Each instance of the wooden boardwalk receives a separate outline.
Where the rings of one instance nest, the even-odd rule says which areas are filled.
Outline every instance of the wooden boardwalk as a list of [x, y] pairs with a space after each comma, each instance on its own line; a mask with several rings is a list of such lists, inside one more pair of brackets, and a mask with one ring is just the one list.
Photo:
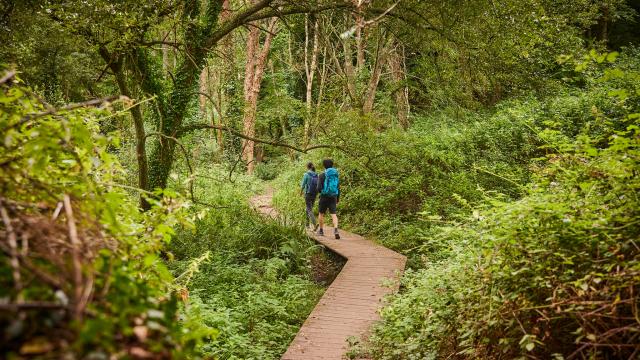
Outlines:
[[[406, 257], [353, 233], [341, 231], [341, 240], [334, 240], [331, 227], [325, 228], [326, 236], [320, 236], [308, 231], [309, 236], [347, 260], [346, 264], [315, 307], [282, 357], [283, 360], [343, 359], [348, 347], [348, 339], [352, 337], [365, 338], [373, 325], [379, 318], [378, 310], [383, 306], [383, 299], [385, 295], [395, 292], [398, 288], [398, 278], [404, 269]], [[276, 217], [278, 213], [270, 206], [272, 194], [269, 193], [256, 197], [252, 201], [257, 210], [267, 216]]]

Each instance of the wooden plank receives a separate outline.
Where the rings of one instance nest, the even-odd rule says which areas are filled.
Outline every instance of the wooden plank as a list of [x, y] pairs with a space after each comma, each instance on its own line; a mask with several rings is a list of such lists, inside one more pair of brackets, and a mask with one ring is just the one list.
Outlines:
[[[340, 273], [326, 291], [301, 328], [283, 356], [283, 360], [341, 360], [348, 350], [347, 339], [351, 337], [366, 337], [374, 323], [380, 319], [378, 311], [384, 304], [384, 297], [398, 290], [398, 280], [404, 270], [406, 260], [404, 256], [360, 236], [340, 229], [341, 240], [333, 239], [333, 228], [326, 228], [324, 237], [308, 231], [308, 236], [347, 260]], [[253, 198], [251, 203], [263, 215], [276, 218], [279, 214], [270, 206], [272, 194], [270, 190], [267, 193]], [[390, 281], [395, 281], [392, 287], [382, 286]]]

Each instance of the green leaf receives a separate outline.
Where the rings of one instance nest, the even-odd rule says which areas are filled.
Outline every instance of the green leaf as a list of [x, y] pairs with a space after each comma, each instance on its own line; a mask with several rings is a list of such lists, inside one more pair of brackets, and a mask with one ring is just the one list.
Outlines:
[[158, 259], [156, 255], [154, 254], [148, 254], [144, 257], [143, 262], [144, 266], [147, 267], [148, 267], [155, 263]]
[[610, 52], [606, 57], [607, 62], [611, 63], [615, 62], [619, 55], [619, 53], [614, 51], [615, 52]]

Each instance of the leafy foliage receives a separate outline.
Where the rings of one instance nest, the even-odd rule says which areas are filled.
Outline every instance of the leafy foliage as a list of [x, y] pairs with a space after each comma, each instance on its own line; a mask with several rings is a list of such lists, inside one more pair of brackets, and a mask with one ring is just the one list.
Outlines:
[[[146, 213], [140, 213], [119, 185], [124, 172], [117, 160], [107, 149], [117, 145], [117, 136], [100, 134], [97, 125], [101, 118], [113, 116], [107, 109], [54, 110], [17, 81], [0, 85], [0, 124], [3, 140], [0, 151], [2, 197], [0, 203], [3, 214], [0, 278], [5, 306], [0, 321], [6, 330], [2, 343], [3, 353], [25, 356], [47, 353], [63, 356], [74, 353], [83, 356], [118, 353], [163, 358], [186, 356], [193, 350], [197, 337], [185, 334], [183, 326], [177, 320], [179, 303], [171, 287], [172, 276], [158, 255], [173, 233], [172, 226], [189, 223], [183, 212], [183, 205], [180, 199], [160, 196], [154, 201], [154, 209]], [[204, 332], [200, 336], [213, 334]]]
[[[557, 117], [549, 124], [572, 124], [580, 128], [577, 138], [549, 127], [540, 133], [548, 148], [558, 149], [537, 165], [532, 183], [527, 188], [526, 196], [515, 202], [493, 201], [474, 214], [463, 227], [453, 228], [445, 227], [435, 233], [442, 248], [440, 258], [427, 253], [425, 268], [405, 277], [406, 293], [396, 298], [383, 314], [384, 324], [376, 332], [374, 352], [378, 358], [444, 357], [451, 355], [473, 358], [512, 358], [520, 356], [571, 358], [578, 356], [602, 358], [629, 358], [638, 349], [633, 345], [637, 334], [637, 271], [640, 251], [636, 243], [638, 231], [637, 171], [638, 167], [638, 105], [637, 70], [621, 71], [619, 67], [610, 67], [590, 79], [596, 86], [581, 96], [616, 96], [609, 109], [593, 107], [591, 118], [580, 125], [571, 117]], [[605, 122], [600, 111], [612, 114]], [[600, 55], [587, 57], [587, 62], [598, 59]], [[617, 97], [623, 90], [627, 97]]]
[[[337, 1], [108, 1], [8, 1], [0, 2], [0, 60], [24, 71], [18, 79], [0, 83], [0, 209], [0, 251], [0, 324], [8, 330], [0, 342], [4, 355], [34, 358], [50, 350], [52, 357], [213, 358], [278, 358], [322, 291], [317, 273], [337, 267], [300, 232], [305, 220], [298, 184], [306, 161], [333, 157], [342, 175], [341, 224], [410, 256], [402, 293], [392, 299], [368, 355], [379, 358], [613, 358], [637, 356], [637, 202], [638, 48], [637, 3], [624, 0]], [[287, 220], [267, 222], [246, 206], [250, 195], [265, 189], [255, 178], [273, 182], [275, 202]], [[246, 31], [259, 30], [258, 44], [266, 37], [262, 20], [279, 15], [264, 68], [251, 69]], [[244, 176], [247, 142], [236, 136], [242, 133], [266, 141], [255, 146], [255, 176]], [[115, 94], [127, 95], [112, 103], [95, 101], [99, 110], [67, 104]], [[244, 87], [259, 70], [265, 72], [255, 104]], [[242, 123], [246, 118], [256, 110], [255, 123]], [[367, 347], [358, 341], [350, 356]], [[312, 146], [302, 157], [293, 150]], [[141, 192], [144, 212], [136, 207]]]
[[540, 142], [530, 125], [541, 104], [534, 99], [505, 104], [492, 113], [459, 113], [443, 111], [430, 118], [415, 119], [416, 123], [408, 133], [396, 128], [378, 128], [386, 126], [385, 119], [369, 117], [363, 119], [356, 114], [336, 118], [328, 124], [322, 141], [340, 146], [342, 150], [317, 154], [290, 167], [278, 181], [274, 203], [293, 218], [300, 219], [304, 216], [297, 195], [301, 173], [308, 159], [319, 165], [323, 156], [332, 157], [340, 171], [343, 190], [340, 206], [341, 217], [357, 232], [381, 238], [384, 244], [398, 250], [407, 250], [407, 254], [419, 256], [414, 250], [429, 237], [429, 225], [464, 218], [474, 204], [481, 202], [486, 194], [498, 191], [517, 199], [522, 190], [519, 184], [528, 180], [527, 160], [542, 153], [537, 149]]

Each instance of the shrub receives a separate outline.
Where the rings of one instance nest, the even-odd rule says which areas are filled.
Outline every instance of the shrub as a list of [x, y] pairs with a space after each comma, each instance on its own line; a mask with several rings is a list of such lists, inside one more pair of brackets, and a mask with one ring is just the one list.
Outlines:
[[304, 222], [304, 202], [298, 195], [299, 182], [304, 172], [304, 163], [309, 159], [318, 165], [323, 157], [332, 157], [340, 173], [342, 194], [339, 209], [342, 224], [363, 235], [380, 238], [384, 244], [411, 256], [410, 264], [416, 264], [418, 255], [415, 250], [422, 240], [419, 233], [428, 231], [433, 222], [421, 220], [430, 216], [440, 221], [452, 221], [467, 215], [473, 205], [481, 202], [488, 191], [508, 194], [512, 198], [517, 198], [521, 191], [520, 183], [529, 179], [528, 160], [542, 153], [537, 147], [540, 143], [535, 132], [531, 130], [533, 116], [541, 105], [537, 100], [527, 100], [484, 114], [463, 113], [459, 119], [454, 119], [450, 113], [444, 111], [427, 118], [416, 119], [413, 128], [407, 132], [394, 128], [385, 128], [385, 118], [363, 117], [349, 113], [330, 121], [320, 142], [338, 145], [342, 150], [320, 151], [291, 165], [277, 180], [274, 202], [278, 208], [300, 223]]
[[[640, 255], [637, 239], [640, 232], [640, 205], [637, 195], [640, 187], [637, 172], [640, 167], [640, 107], [638, 85], [639, 74], [636, 70], [615, 71], [620, 67], [613, 66], [591, 75], [599, 79], [580, 96], [598, 99], [602, 93], [616, 97], [618, 101], [605, 101], [614, 117], [604, 121], [598, 108], [576, 133], [553, 127], [540, 133], [546, 149], [555, 149], [537, 164], [532, 182], [526, 188], [526, 196], [514, 202], [492, 200], [473, 213], [464, 226], [440, 228], [434, 241], [445, 246], [435, 247], [436, 254], [445, 255], [444, 259], [425, 252], [424, 268], [407, 274], [403, 281], [406, 291], [397, 296], [383, 312], [383, 324], [374, 332], [372, 352], [377, 358], [444, 358], [448, 357], [505, 359], [518, 358], [633, 358], [639, 353], [637, 313]], [[561, 118], [561, 123], [571, 123], [570, 119]]]
[[258, 178], [266, 181], [275, 179], [278, 176], [280, 167], [281, 167], [281, 163], [277, 161], [271, 161], [269, 162], [261, 162], [256, 164], [254, 171], [254, 175]]
[[141, 213], [118, 184], [122, 184], [124, 171], [108, 148], [117, 146], [117, 137], [98, 132], [98, 123], [103, 117], [112, 116], [107, 110], [81, 109], [59, 112], [45, 104], [16, 78], [14, 83], [0, 84], [0, 128], [4, 141], [0, 148], [1, 225], [0, 284], [3, 299], [0, 326], [4, 329], [0, 352], [7, 356], [44, 356], [56, 358], [106, 357], [110, 354], [158, 358], [189, 357], [201, 338], [213, 336], [213, 332], [193, 323], [193, 334], [178, 321], [180, 305], [172, 286], [172, 277], [160, 258], [160, 251], [171, 237], [171, 227], [179, 223], [186, 223], [183, 202], [160, 193], [150, 200], [154, 206], [148, 213]]

